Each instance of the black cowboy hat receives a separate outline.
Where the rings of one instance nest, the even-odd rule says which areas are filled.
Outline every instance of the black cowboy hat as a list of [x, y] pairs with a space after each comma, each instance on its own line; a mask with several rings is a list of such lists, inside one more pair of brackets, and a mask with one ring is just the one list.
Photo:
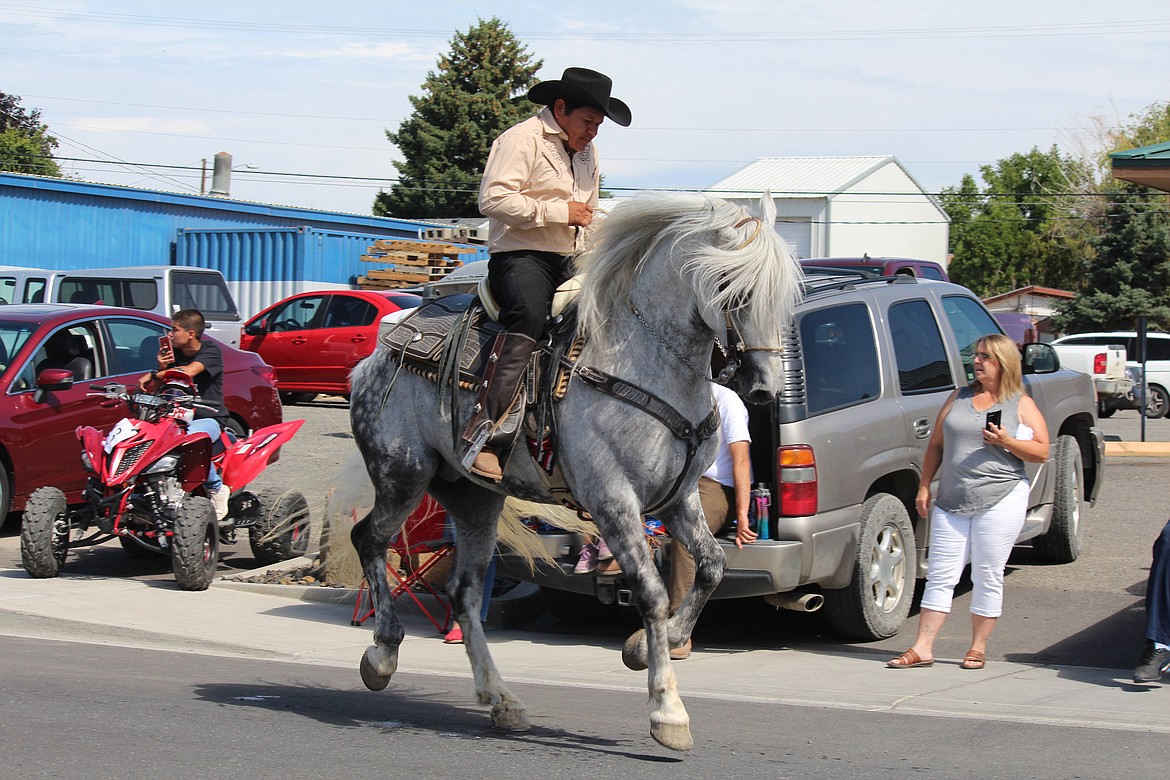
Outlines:
[[558, 98], [593, 108], [600, 111], [617, 124], [626, 127], [630, 125], [632, 117], [629, 107], [622, 101], [610, 96], [612, 82], [610, 78], [596, 71], [584, 68], [571, 67], [565, 69], [561, 79], [543, 81], [532, 87], [528, 94], [528, 99], [535, 103], [545, 105], [551, 104]]

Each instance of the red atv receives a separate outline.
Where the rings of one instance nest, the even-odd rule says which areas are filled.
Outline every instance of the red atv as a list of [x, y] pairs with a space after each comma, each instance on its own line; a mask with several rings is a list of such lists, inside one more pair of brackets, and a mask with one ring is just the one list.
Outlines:
[[[296, 490], [269, 490], [256, 495], [243, 488], [277, 457], [279, 447], [294, 435], [304, 421], [293, 421], [265, 427], [238, 441], [225, 430], [222, 452], [213, 456], [214, 444], [206, 432], [189, 432], [187, 425], [200, 405], [189, 375], [175, 370], [162, 372], [156, 393], [129, 392], [125, 385], [90, 385], [95, 394], [126, 405], [132, 413], [104, 434], [91, 426], [79, 427], [76, 433], [82, 444], [82, 465], [89, 474], [82, 507], [68, 507], [64, 492], [48, 485], [32, 492], [26, 506], [20, 535], [23, 567], [34, 578], [56, 577], [69, 548], [100, 544], [116, 537], [129, 555], [170, 555], [177, 584], [186, 591], [207, 589], [218, 567], [220, 543], [234, 543], [236, 530], [247, 528], [255, 559], [264, 566], [304, 554], [308, 542], [309, 512], [306, 498]], [[225, 485], [231, 489], [228, 516], [219, 522], [203, 485], [214, 461]]]

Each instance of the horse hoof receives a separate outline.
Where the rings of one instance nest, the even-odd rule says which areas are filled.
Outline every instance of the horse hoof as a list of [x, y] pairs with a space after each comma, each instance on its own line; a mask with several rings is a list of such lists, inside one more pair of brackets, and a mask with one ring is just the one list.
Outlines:
[[[363, 655], [359, 667], [359, 672], [363, 682], [370, 691], [379, 691], [385, 689], [388, 685], [392, 675], [396, 670], [396, 656], [385, 657], [385, 652], [375, 647], [370, 647]], [[380, 663], [376, 664], [370, 659], [371, 653], [383, 655]]]
[[518, 732], [524, 732], [531, 730], [531, 725], [528, 720], [524, 709], [514, 705], [498, 704], [492, 710], [491, 715], [493, 728], [501, 731]]
[[391, 678], [387, 676], [380, 675], [374, 670], [373, 666], [363, 654], [359, 668], [360, 675], [363, 682], [368, 689], [372, 691], [381, 691], [387, 687]]
[[644, 629], [639, 629], [627, 639], [623, 647], [622, 656], [623, 663], [632, 671], [641, 671], [648, 668], [648, 650], [646, 640], [646, 634]]
[[690, 732], [688, 723], [679, 724], [659, 723], [651, 723], [651, 735], [654, 740], [663, 746], [672, 750], [681, 751], [691, 750], [694, 746], [694, 742]]

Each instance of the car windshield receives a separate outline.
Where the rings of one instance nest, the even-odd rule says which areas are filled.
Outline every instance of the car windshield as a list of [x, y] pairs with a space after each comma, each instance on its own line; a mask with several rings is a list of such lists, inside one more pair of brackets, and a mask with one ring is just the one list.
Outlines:
[[7, 321], [0, 321], [0, 374], [6, 371], [11, 361], [33, 334], [38, 326], [34, 323]]

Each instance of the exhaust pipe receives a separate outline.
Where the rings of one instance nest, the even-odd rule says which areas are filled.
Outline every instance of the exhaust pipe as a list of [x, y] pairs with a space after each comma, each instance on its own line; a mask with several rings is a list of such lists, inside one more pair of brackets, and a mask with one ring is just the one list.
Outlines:
[[794, 591], [780, 593], [768, 594], [763, 597], [766, 603], [778, 608], [782, 608], [794, 611], [810, 613], [818, 610], [824, 605], [824, 597], [821, 593], [810, 592], [802, 593]]

